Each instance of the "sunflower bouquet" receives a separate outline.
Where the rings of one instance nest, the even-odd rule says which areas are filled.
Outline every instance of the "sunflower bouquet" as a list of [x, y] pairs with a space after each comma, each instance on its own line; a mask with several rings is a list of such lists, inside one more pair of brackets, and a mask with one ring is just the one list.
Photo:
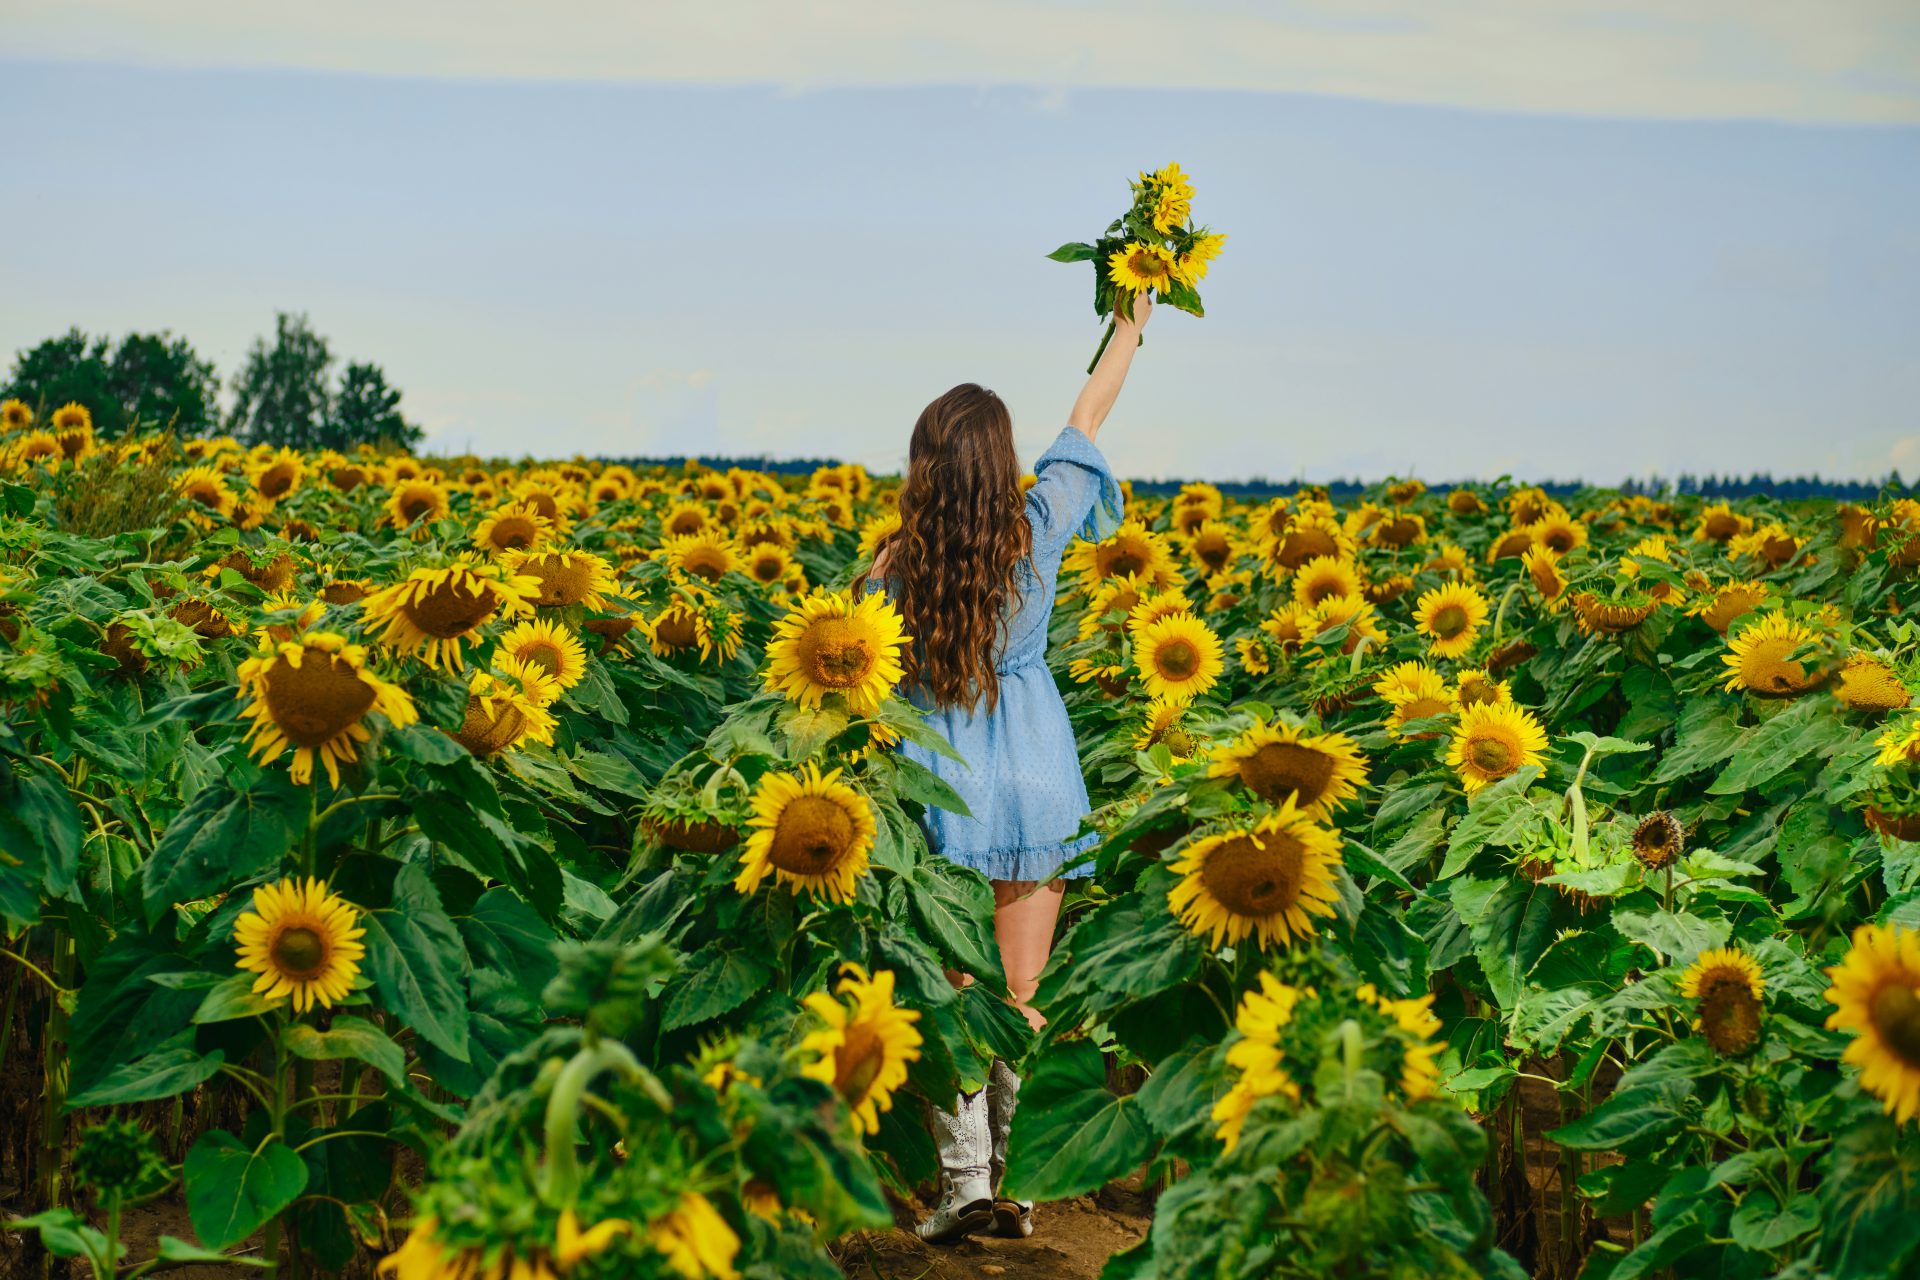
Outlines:
[[1068, 242], [1047, 256], [1058, 262], [1096, 262], [1094, 305], [1096, 316], [1108, 318], [1107, 329], [1087, 371], [1091, 373], [1115, 333], [1115, 314], [1131, 319], [1133, 298], [1152, 290], [1155, 299], [1199, 317], [1205, 313], [1197, 287], [1221, 249], [1227, 234], [1192, 224], [1191, 207], [1194, 189], [1176, 162], [1130, 183], [1132, 202], [1094, 243]]

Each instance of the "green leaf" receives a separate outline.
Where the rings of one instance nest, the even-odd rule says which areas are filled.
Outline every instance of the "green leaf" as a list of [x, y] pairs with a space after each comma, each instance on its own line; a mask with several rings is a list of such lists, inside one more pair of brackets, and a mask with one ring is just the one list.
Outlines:
[[1748, 1194], [1734, 1213], [1729, 1224], [1731, 1237], [1744, 1248], [1760, 1252], [1771, 1252], [1815, 1229], [1820, 1224], [1818, 1203], [1813, 1193], [1802, 1191], [1793, 1195], [1783, 1210], [1767, 1191], [1756, 1190]]
[[78, 871], [82, 834], [80, 814], [64, 782], [55, 775], [35, 772], [18, 774], [14, 798], [15, 817], [24, 824], [41, 849], [44, 865], [44, 885], [49, 896], [63, 896], [72, 886]]
[[795, 704], [777, 718], [778, 725], [788, 738], [790, 753], [795, 759], [803, 759], [817, 754], [826, 743], [848, 728], [849, 718], [845, 711], [830, 707], [808, 708]]
[[895, 756], [895, 785], [900, 796], [928, 806], [941, 808], [964, 817], [972, 816], [965, 802], [948, 782], [918, 762], [904, 756]]
[[932, 860], [918, 864], [905, 879], [910, 909], [915, 920], [923, 927], [949, 964], [999, 988], [1004, 988], [1005, 980], [993, 927], [993, 894], [982, 879]]
[[265, 1268], [271, 1265], [263, 1258], [230, 1254], [204, 1248], [170, 1235], [162, 1235], [158, 1237], [156, 1257], [162, 1262], [172, 1265], [183, 1265], [195, 1263], [208, 1263]]
[[[104, 1233], [88, 1224], [69, 1208], [53, 1208], [27, 1218], [10, 1218], [3, 1224], [8, 1231], [36, 1231], [44, 1248], [55, 1257], [74, 1257], [105, 1258], [107, 1241]], [[126, 1254], [125, 1244], [119, 1246], [121, 1257]]]
[[595, 788], [634, 798], [645, 799], [651, 790], [645, 779], [631, 763], [621, 756], [582, 749], [567, 761], [568, 767], [579, 780]]
[[143, 870], [143, 904], [149, 926], [175, 905], [209, 896], [276, 869], [308, 819], [311, 796], [309, 788], [296, 788], [283, 773], [265, 773], [247, 790], [235, 790], [220, 782], [202, 789], [168, 826]]
[[459, 927], [474, 955], [517, 977], [528, 994], [536, 1000], [558, 969], [552, 949], [558, 937], [539, 915], [509, 888], [498, 886], [483, 893], [468, 916], [458, 920]]
[[226, 1249], [240, 1242], [291, 1205], [306, 1187], [308, 1170], [298, 1154], [280, 1141], [267, 1141], [255, 1151], [222, 1129], [204, 1133], [187, 1154], [184, 1167], [188, 1212], [196, 1235], [212, 1249]]
[[[1082, 242], [1067, 242], [1046, 256], [1053, 261], [1067, 263], [1092, 260], [1097, 256], [1096, 246]], [[31, 507], [30, 490], [27, 506]]]
[[1024, 1081], [1009, 1140], [1005, 1193], [1021, 1199], [1052, 1200], [1092, 1192], [1141, 1165], [1153, 1148], [1153, 1134], [1137, 1097], [1118, 1097], [1106, 1087], [1104, 1057], [1094, 1046], [1082, 1042], [1057, 1045], [1044, 1056]]
[[1876, 1115], [1843, 1129], [1828, 1154], [1818, 1188], [1824, 1229], [1820, 1257], [1839, 1277], [1905, 1275], [1900, 1265], [1913, 1257], [1920, 1238], [1912, 1229], [1914, 1204], [1920, 1203], [1920, 1144], [1904, 1140], [1899, 1126]]
[[424, 866], [409, 863], [395, 876], [392, 908], [365, 913], [367, 963], [385, 1007], [398, 1015], [423, 1038], [457, 1061], [468, 1057], [467, 982], [469, 963], [465, 946]]
[[1647, 1138], [1669, 1134], [1686, 1123], [1681, 1107], [1691, 1092], [1691, 1084], [1684, 1080], [1670, 1079], [1655, 1085], [1621, 1091], [1573, 1123], [1551, 1131], [1546, 1136], [1553, 1141], [1574, 1150], [1613, 1150]]
[[1448, 851], [1438, 878], [1444, 880], [1465, 871], [1476, 854], [1489, 845], [1504, 847], [1512, 845], [1535, 819], [1536, 815], [1525, 793], [1527, 788], [1541, 774], [1538, 766], [1529, 765], [1483, 790], [1470, 801], [1468, 811], [1455, 826], [1449, 838]]
[[1828, 699], [1805, 698], [1751, 731], [1741, 742], [1726, 766], [1708, 789], [1710, 795], [1737, 795], [1760, 788], [1812, 757], [1825, 755], [1842, 740], [1846, 728], [1835, 703]]
[[269, 1011], [285, 999], [275, 1000], [251, 991], [257, 976], [250, 972], [238, 972], [224, 979], [210, 989], [193, 1015], [192, 1020], [195, 1024], [207, 1024], [258, 1016]]
[[1652, 778], [1653, 783], [1667, 783], [1711, 767], [1726, 759], [1736, 751], [1748, 732], [1740, 726], [1737, 717], [1727, 704], [1713, 698], [1699, 698], [1687, 702], [1680, 715], [1675, 746], [1664, 754]]
[[1731, 926], [1723, 920], [1711, 920], [1682, 911], [1655, 910], [1651, 912], [1619, 911], [1614, 918], [1614, 924], [1623, 937], [1647, 946], [1673, 962], [1691, 963], [1702, 951], [1724, 945], [1731, 934]]
[[395, 1086], [403, 1089], [408, 1087], [405, 1053], [382, 1029], [370, 1022], [352, 1015], [336, 1014], [329, 1029], [323, 1032], [302, 1022], [290, 1026], [285, 1033], [285, 1044], [288, 1051], [299, 1057], [311, 1060], [355, 1059], [373, 1066]]
[[1214, 1045], [1197, 1043], [1161, 1061], [1135, 1096], [1142, 1114], [1156, 1134], [1163, 1140], [1205, 1118], [1211, 1102], [1211, 1070], [1214, 1057]]
[[713, 942], [690, 958], [670, 986], [662, 1013], [662, 1031], [669, 1031], [702, 1023], [734, 1010], [765, 986], [772, 974], [772, 967], [764, 960], [743, 949], [725, 949]]
[[126, 1104], [175, 1096], [196, 1088], [218, 1072], [226, 1057], [221, 1049], [204, 1054], [194, 1047], [191, 1030], [170, 1038], [152, 1052], [116, 1067], [85, 1088], [72, 1093], [67, 1100], [67, 1108]]

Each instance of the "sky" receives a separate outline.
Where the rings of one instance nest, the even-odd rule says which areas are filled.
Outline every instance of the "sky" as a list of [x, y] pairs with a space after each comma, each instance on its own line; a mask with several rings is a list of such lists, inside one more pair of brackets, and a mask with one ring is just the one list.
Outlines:
[[1355, 3], [797, 0], [338, 3], [315, 9], [185, 0], [0, 0], [0, 109], [14, 194], [0, 206], [0, 354], [62, 331], [173, 330], [230, 374], [279, 309], [304, 311], [341, 358], [380, 362], [435, 449], [513, 456], [735, 454], [843, 457], [895, 470], [920, 407], [963, 380], [998, 389], [1031, 456], [1062, 426], [1101, 330], [1090, 309], [1093, 267], [1044, 259], [1061, 242], [1093, 238], [1125, 205], [1136, 172], [1177, 160], [1196, 182], [1195, 218], [1230, 236], [1204, 287], [1206, 318], [1158, 310], [1100, 444], [1123, 475], [1217, 479], [1516, 475], [1612, 482], [1653, 472], [1920, 473], [1920, 7], [1907, 3]]

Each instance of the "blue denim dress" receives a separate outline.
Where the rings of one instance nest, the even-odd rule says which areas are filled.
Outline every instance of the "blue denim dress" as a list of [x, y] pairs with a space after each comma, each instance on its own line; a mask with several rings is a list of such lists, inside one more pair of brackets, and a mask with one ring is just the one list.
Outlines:
[[[1072, 857], [1098, 843], [1097, 835], [1073, 838], [1090, 805], [1071, 724], [1045, 655], [1062, 554], [1075, 534], [1097, 540], [1110, 536], [1122, 521], [1123, 495], [1103, 455], [1081, 431], [1067, 426], [1034, 465], [1037, 480], [1025, 497], [1032, 534], [1032, 557], [1018, 564], [1020, 603], [1008, 612], [995, 664], [1000, 700], [990, 713], [982, 702], [971, 708], [935, 707], [924, 688], [903, 688], [908, 701], [928, 712], [928, 725], [945, 736], [964, 759], [963, 764], [906, 741], [896, 749], [951, 784], [969, 808], [971, 817], [929, 807], [921, 822], [932, 850], [993, 880], [1045, 880]], [[870, 579], [869, 589], [883, 589], [883, 583]]]

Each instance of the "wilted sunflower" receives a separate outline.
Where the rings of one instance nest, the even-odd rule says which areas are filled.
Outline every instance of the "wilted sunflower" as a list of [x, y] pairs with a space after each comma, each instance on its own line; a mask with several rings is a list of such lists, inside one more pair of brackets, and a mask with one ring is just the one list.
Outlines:
[[1694, 1027], [1701, 1031], [1715, 1051], [1725, 1057], [1739, 1056], [1751, 1049], [1758, 1040], [1761, 1028], [1764, 983], [1760, 966], [1752, 956], [1737, 946], [1704, 951], [1681, 977], [1681, 996], [1699, 1001]]
[[1885, 663], [1872, 655], [1862, 653], [1850, 656], [1839, 668], [1833, 692], [1838, 699], [1852, 711], [1885, 712], [1904, 708], [1911, 704], [1911, 694], [1894, 670]]
[[1842, 962], [1825, 970], [1833, 983], [1824, 998], [1837, 1006], [1825, 1026], [1857, 1033], [1842, 1059], [1861, 1068], [1861, 1086], [1881, 1100], [1885, 1110], [1903, 1124], [1920, 1112], [1920, 933], [1897, 925], [1860, 925]]
[[867, 715], [874, 712], [903, 676], [902, 653], [908, 641], [899, 612], [879, 593], [869, 593], [856, 602], [845, 593], [824, 593], [802, 599], [777, 625], [766, 649], [765, 685], [806, 707], [818, 707], [826, 694], [841, 694], [854, 714]]
[[1216, 633], [1191, 613], [1181, 612], [1164, 617], [1139, 630], [1133, 637], [1133, 658], [1148, 696], [1158, 700], [1189, 702], [1212, 687], [1224, 670], [1223, 647]]
[[395, 485], [383, 508], [393, 525], [401, 529], [411, 529], [416, 537], [424, 536], [427, 526], [449, 515], [451, 508], [447, 488], [435, 480], [420, 478], [401, 481]]
[[498, 651], [544, 671], [564, 690], [572, 688], [584, 678], [587, 660], [584, 646], [572, 629], [562, 623], [548, 619], [533, 619], [518, 623], [501, 636], [498, 642]]
[[558, 688], [544, 672], [504, 654], [495, 654], [492, 671], [475, 668], [469, 678], [469, 698], [461, 729], [445, 732], [477, 758], [487, 759], [530, 741], [551, 745], [557, 722], [547, 706], [558, 694]]
[[1428, 590], [1419, 597], [1415, 610], [1416, 630], [1430, 638], [1429, 652], [1438, 658], [1458, 658], [1470, 649], [1490, 614], [1489, 603], [1476, 587], [1456, 582]]
[[289, 776], [296, 783], [309, 783], [316, 758], [323, 764], [332, 785], [339, 786], [338, 765], [357, 760], [356, 744], [371, 739], [365, 717], [377, 712], [398, 728], [414, 723], [418, 715], [411, 697], [401, 687], [385, 682], [366, 669], [364, 648], [334, 632], [305, 632], [276, 644], [269, 642], [238, 668], [238, 697], [250, 700], [240, 715], [253, 722], [246, 736], [252, 755], [269, 764], [291, 748], [294, 754]]
[[1649, 870], [1659, 870], [1674, 864], [1682, 854], [1685, 848], [1684, 831], [1678, 820], [1669, 812], [1661, 810], [1651, 814], [1636, 825], [1630, 840], [1635, 857]]
[[1548, 743], [1545, 730], [1531, 712], [1514, 704], [1483, 704], [1462, 710], [1445, 762], [1456, 771], [1468, 795], [1543, 759]]
[[737, 572], [741, 566], [738, 550], [723, 534], [708, 532], [669, 539], [661, 546], [660, 554], [671, 567], [685, 574], [710, 582], [717, 582], [729, 572]]
[[1226, 1056], [1229, 1067], [1240, 1073], [1234, 1085], [1213, 1107], [1210, 1118], [1217, 1124], [1215, 1137], [1221, 1141], [1225, 1152], [1231, 1153], [1237, 1145], [1247, 1119], [1260, 1099], [1282, 1095], [1298, 1103], [1302, 1090], [1286, 1070], [1279, 1041], [1282, 1030], [1292, 1021], [1294, 1009], [1306, 993], [1277, 979], [1270, 971], [1259, 972], [1259, 989], [1245, 992], [1236, 1012], [1235, 1027], [1240, 1037], [1229, 1045]]
[[1332, 917], [1337, 896], [1332, 870], [1341, 864], [1339, 834], [1313, 820], [1288, 801], [1247, 828], [1211, 835], [1189, 844], [1170, 867], [1182, 879], [1169, 891], [1168, 906], [1191, 932], [1208, 936], [1212, 945], [1236, 944], [1252, 935], [1263, 950], [1277, 938], [1284, 947], [1316, 933], [1311, 916]]
[[300, 455], [291, 449], [283, 447], [250, 470], [250, 478], [256, 493], [269, 500], [277, 501], [290, 495], [297, 489], [305, 476], [305, 467]]
[[1311, 819], [1326, 820], [1360, 790], [1367, 777], [1367, 759], [1349, 737], [1339, 732], [1317, 734], [1284, 722], [1256, 725], [1210, 754], [1208, 777], [1236, 777], [1243, 786], [1270, 804], [1290, 803]]
[[1360, 595], [1365, 585], [1357, 565], [1349, 560], [1323, 555], [1308, 561], [1294, 572], [1291, 595], [1295, 604], [1310, 608], [1330, 597]]
[[532, 578], [538, 585], [531, 602], [542, 607], [552, 608], [578, 605], [597, 613], [608, 609], [608, 598], [622, 595], [612, 564], [594, 553], [569, 549], [542, 548], [529, 551], [508, 553], [502, 560], [511, 573]]
[[475, 546], [492, 555], [533, 550], [543, 546], [553, 534], [554, 524], [530, 502], [510, 502], [495, 509], [475, 528], [472, 539]]
[[894, 1093], [907, 1082], [908, 1064], [919, 1059], [922, 1036], [913, 1025], [921, 1015], [894, 1005], [894, 974], [884, 970], [869, 976], [860, 965], [844, 961], [837, 995], [852, 998], [848, 1004], [817, 991], [806, 998], [805, 1005], [825, 1024], [801, 1040], [800, 1052], [819, 1055], [801, 1074], [831, 1086], [851, 1110], [857, 1133], [873, 1134], [879, 1131], [879, 1112], [891, 1110]]
[[251, 990], [272, 1000], [290, 999], [295, 1014], [305, 1013], [316, 1003], [326, 1009], [350, 995], [364, 955], [363, 928], [356, 927], [357, 911], [343, 899], [329, 893], [327, 885], [318, 879], [287, 878], [276, 884], [257, 887], [252, 894], [253, 910], [240, 915], [234, 924], [238, 948], [237, 968], [258, 974]]
[[[739, 1280], [739, 1272], [732, 1265], [740, 1247], [739, 1238], [725, 1219], [705, 1197], [696, 1192], [688, 1191], [683, 1193], [674, 1208], [647, 1227], [648, 1242], [667, 1259], [669, 1266], [685, 1280]], [[522, 1280], [517, 1274], [506, 1280]]]
[[855, 897], [858, 878], [865, 874], [876, 829], [872, 806], [865, 796], [839, 780], [840, 769], [824, 774], [810, 761], [796, 773], [768, 772], [753, 792], [751, 832], [741, 854], [742, 867], [733, 884], [742, 895], [754, 893], [769, 875], [791, 891], [849, 904]]
[[462, 643], [476, 638], [477, 629], [497, 617], [522, 617], [531, 614], [531, 601], [541, 586], [535, 579], [514, 574], [496, 563], [462, 561], [443, 568], [416, 569], [407, 579], [375, 593], [362, 602], [363, 615], [369, 624], [384, 624], [378, 639], [385, 645], [406, 654], [417, 654], [431, 667], [461, 670], [464, 666]]
[[1824, 683], [1827, 674], [1817, 661], [1810, 671], [1806, 664], [1792, 656], [1804, 646], [1816, 645], [1822, 634], [1813, 626], [1776, 610], [1745, 626], [1730, 638], [1723, 663], [1730, 671], [1724, 687], [1729, 691], [1745, 689], [1763, 697], [1796, 697]]

